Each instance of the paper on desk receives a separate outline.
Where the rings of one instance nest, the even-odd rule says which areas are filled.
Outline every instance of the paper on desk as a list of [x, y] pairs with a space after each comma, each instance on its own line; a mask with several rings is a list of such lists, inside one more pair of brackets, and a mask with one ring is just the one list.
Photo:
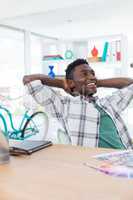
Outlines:
[[125, 151], [119, 151], [108, 153], [99, 154], [95, 156], [93, 156], [93, 160], [92, 158], [91, 162], [85, 163], [85, 165], [89, 167], [97, 170], [106, 174], [119, 177], [133, 178], [133, 151], [131, 150]]

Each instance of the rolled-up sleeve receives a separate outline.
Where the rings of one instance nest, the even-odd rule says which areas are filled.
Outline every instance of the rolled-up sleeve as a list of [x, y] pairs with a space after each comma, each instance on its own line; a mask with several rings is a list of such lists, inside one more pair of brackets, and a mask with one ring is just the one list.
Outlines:
[[42, 84], [40, 80], [35, 80], [37, 81], [30, 82], [28, 85], [27, 83], [28, 91], [32, 96], [37, 103], [44, 107], [45, 107], [46, 112], [47, 111], [51, 113], [48, 113], [54, 115], [56, 114], [61, 115], [63, 110], [63, 105], [61, 99], [61, 98], [57, 93], [57, 92], [50, 87]]

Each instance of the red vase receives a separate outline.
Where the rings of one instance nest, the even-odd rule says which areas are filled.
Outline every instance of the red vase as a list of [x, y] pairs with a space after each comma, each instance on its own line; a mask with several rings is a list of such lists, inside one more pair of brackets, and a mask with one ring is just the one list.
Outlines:
[[91, 53], [93, 57], [97, 57], [98, 55], [98, 51], [96, 47], [94, 46], [91, 52]]

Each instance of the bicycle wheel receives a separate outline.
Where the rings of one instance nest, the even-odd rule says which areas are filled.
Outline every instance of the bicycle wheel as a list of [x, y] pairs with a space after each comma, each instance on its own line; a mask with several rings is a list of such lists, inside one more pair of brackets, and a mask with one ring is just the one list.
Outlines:
[[32, 136], [33, 141], [34, 140], [45, 140], [48, 130], [48, 115], [47, 117], [46, 113], [40, 111], [38, 112], [37, 112], [31, 115], [27, 121], [26, 122], [23, 129], [22, 134], [22, 138], [27, 138], [31, 136]]

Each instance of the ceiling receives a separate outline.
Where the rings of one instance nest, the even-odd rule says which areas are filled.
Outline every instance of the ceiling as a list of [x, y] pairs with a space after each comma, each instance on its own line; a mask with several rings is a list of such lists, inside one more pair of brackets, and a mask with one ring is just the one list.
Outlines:
[[31, 0], [4, 0], [0, 9], [0, 23], [10, 25], [16, 27], [23, 28], [37, 33], [55, 37], [60, 38], [83, 38], [90, 37], [96, 35], [113, 34], [126, 33], [127, 29], [131, 29], [133, 25], [132, 18], [133, 18], [133, 14], [132, 10], [133, 6], [133, 0], [120, 1], [122, 0], [64, 0]]

